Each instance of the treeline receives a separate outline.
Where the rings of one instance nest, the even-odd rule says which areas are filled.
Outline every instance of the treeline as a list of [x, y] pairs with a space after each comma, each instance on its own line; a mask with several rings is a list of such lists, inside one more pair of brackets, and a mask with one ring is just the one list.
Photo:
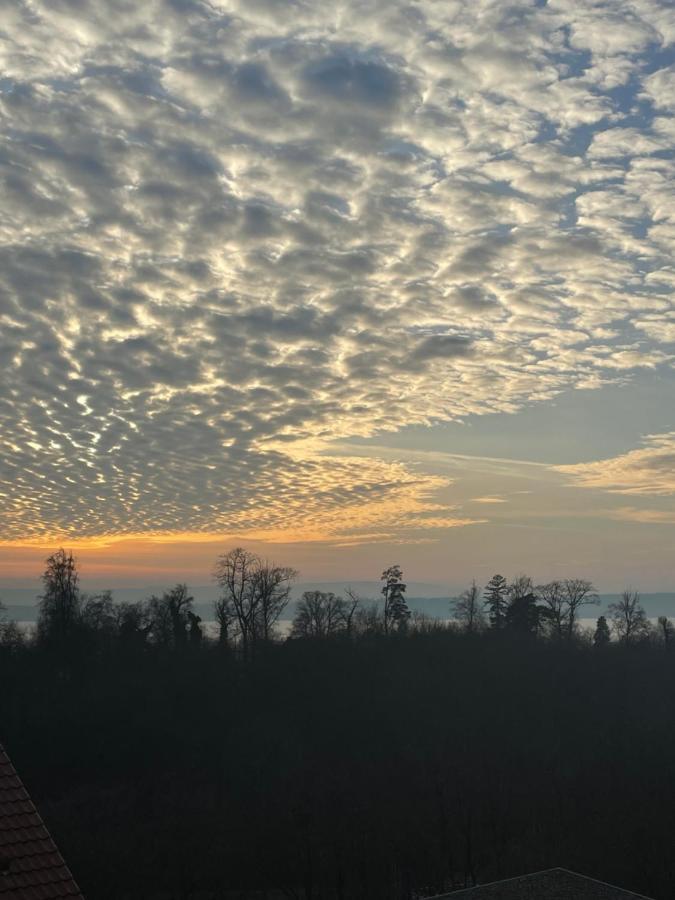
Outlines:
[[[194, 610], [194, 600], [185, 584], [178, 584], [161, 595], [133, 603], [115, 601], [111, 590], [91, 596], [81, 593], [76, 562], [72, 554], [61, 549], [46, 560], [36, 637], [39, 644], [62, 644], [78, 640], [98, 640], [177, 647], [200, 645], [205, 635], [202, 620]], [[496, 573], [482, 590], [475, 582], [449, 604], [453, 627], [469, 634], [485, 631], [525, 635], [567, 642], [590, 639], [579, 630], [581, 608], [598, 603], [598, 593], [590, 581], [579, 578], [562, 579], [535, 586], [530, 576], [519, 575], [509, 581]], [[239, 547], [218, 557], [213, 575], [222, 590], [212, 610], [218, 629], [218, 646], [237, 650], [246, 659], [262, 644], [278, 638], [277, 624], [290, 602], [292, 585], [298, 573], [290, 567], [279, 566]], [[388, 635], [445, 628], [446, 624], [421, 613], [410, 611], [405, 596], [407, 588], [400, 565], [393, 565], [381, 574], [381, 601], [365, 600], [347, 588], [346, 598], [325, 591], [305, 591], [296, 605], [289, 638], [331, 638], [339, 636]], [[613, 637], [622, 642], [659, 641], [669, 646], [675, 639], [673, 621], [662, 615], [654, 627], [646, 615], [638, 592], [628, 588], [608, 609], [609, 617], [599, 615], [592, 638], [593, 646], [605, 646]], [[16, 623], [8, 620], [0, 603], [0, 644], [17, 647], [24, 640]]]
[[[218, 634], [208, 638], [185, 585], [137, 604], [116, 603], [109, 593], [87, 597], [80, 589], [76, 561], [61, 551], [46, 562], [37, 634], [29, 641], [5, 621], [0, 652], [0, 740], [8, 749], [89, 900], [365, 900], [406, 900], [560, 865], [662, 900], [675, 896], [675, 655], [667, 632], [619, 625], [619, 611], [606, 624], [617, 640], [594, 640], [579, 628], [579, 611], [596, 597], [591, 585], [573, 580], [535, 587], [526, 578], [493, 578], [483, 591], [473, 584], [453, 604], [453, 627], [410, 613], [400, 566], [383, 572], [381, 602], [308, 591], [296, 606], [290, 639], [275, 639], [274, 628], [289, 602], [294, 573], [240, 550], [221, 556], [215, 569], [222, 588], [216, 612]], [[639, 621], [639, 598], [627, 591], [628, 622]]]

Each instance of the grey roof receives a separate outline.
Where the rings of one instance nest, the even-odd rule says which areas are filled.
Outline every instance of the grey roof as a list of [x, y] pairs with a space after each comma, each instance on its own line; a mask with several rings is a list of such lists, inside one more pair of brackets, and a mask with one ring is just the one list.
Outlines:
[[464, 898], [468, 900], [524, 900], [651, 900], [643, 895], [637, 894], [570, 871], [563, 868], [554, 868], [548, 870], [440, 895], [432, 900]]

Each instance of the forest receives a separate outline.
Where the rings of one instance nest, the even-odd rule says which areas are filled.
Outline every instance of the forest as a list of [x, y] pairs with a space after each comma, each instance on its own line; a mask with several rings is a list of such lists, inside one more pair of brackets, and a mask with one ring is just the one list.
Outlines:
[[[294, 602], [291, 591], [297, 573], [238, 548], [217, 558], [213, 572], [221, 590], [213, 615], [218, 630], [212, 634], [194, 611], [188, 587], [182, 584], [140, 603], [117, 603], [111, 591], [87, 596], [80, 588], [77, 561], [62, 549], [45, 561], [37, 631], [29, 637], [0, 610], [0, 742], [4, 744], [89, 900], [245, 900], [356, 900], [360, 898], [410, 900], [559, 865], [662, 900], [675, 896], [675, 635], [668, 617], [650, 624], [635, 590], [626, 590], [590, 632], [580, 627], [581, 612], [598, 600], [592, 583], [575, 577], [537, 586], [524, 574], [509, 581], [496, 574], [483, 589], [474, 583], [451, 603], [449, 624], [409, 612], [403, 570], [396, 564], [383, 571], [378, 601], [311, 590]], [[288, 607], [295, 613], [289, 634], [281, 637], [278, 620]]]

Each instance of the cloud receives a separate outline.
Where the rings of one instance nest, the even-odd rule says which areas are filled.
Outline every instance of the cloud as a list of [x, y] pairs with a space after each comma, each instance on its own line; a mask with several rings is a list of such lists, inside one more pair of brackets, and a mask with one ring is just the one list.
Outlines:
[[[645, 446], [616, 457], [595, 462], [558, 466], [556, 470], [572, 477], [573, 483], [583, 487], [597, 488], [620, 494], [672, 496], [675, 492], [675, 431], [663, 434], [647, 436], [644, 441]], [[640, 511], [640, 515], [651, 515], [650, 512]]]
[[433, 511], [435, 480], [403, 465], [323, 458], [319, 450], [332, 440], [522, 407], [573, 387], [594, 387], [673, 361], [672, 257], [675, 232], [671, 71], [660, 59], [675, 37], [673, 5], [653, 0], [583, 6], [566, 0], [542, 4], [349, 2], [336, 7], [308, 0], [284, 6], [261, 0], [175, 3], [88, 0], [77, 5], [35, 0], [6, 5], [0, 14], [6, 41], [0, 95], [3, 214], [0, 224], [0, 423], [0, 538], [16, 540], [42, 534], [179, 533], [250, 530], [312, 534], [394, 534], [425, 541], [427, 531], [468, 522], [459, 510]]

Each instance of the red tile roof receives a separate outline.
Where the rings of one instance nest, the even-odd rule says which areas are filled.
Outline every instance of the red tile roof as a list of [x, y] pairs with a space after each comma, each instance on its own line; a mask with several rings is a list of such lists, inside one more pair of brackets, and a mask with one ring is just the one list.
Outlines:
[[76, 898], [83, 899], [80, 891], [2, 746], [0, 744], [0, 900], [59, 900], [63, 898]]

